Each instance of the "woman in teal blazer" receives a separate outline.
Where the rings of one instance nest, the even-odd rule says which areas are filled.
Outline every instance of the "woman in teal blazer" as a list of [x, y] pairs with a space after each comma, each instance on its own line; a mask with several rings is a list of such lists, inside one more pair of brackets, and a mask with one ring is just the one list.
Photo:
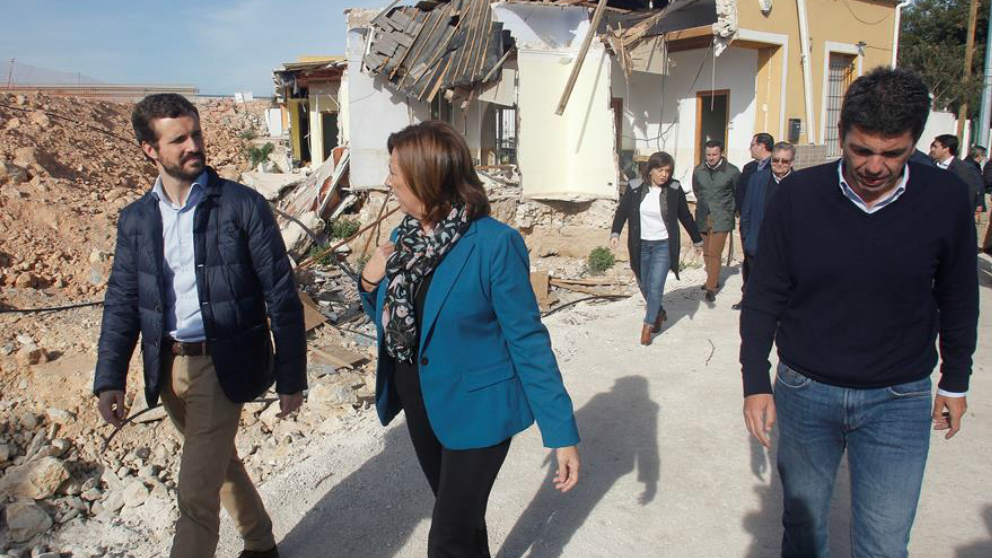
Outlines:
[[562, 492], [571, 489], [578, 480], [579, 459], [576, 447], [579, 439], [571, 401], [566, 391], [530, 284], [527, 248], [517, 231], [487, 216], [489, 207], [485, 191], [472, 166], [471, 155], [462, 137], [446, 123], [431, 121], [407, 127], [389, 137], [390, 170], [387, 182], [406, 216], [387, 244], [380, 246], [362, 271], [360, 291], [364, 308], [377, 326], [379, 352], [375, 405], [384, 426], [403, 409], [417, 456], [436, 497], [428, 543], [428, 556], [490, 556], [484, 516], [489, 493], [508, 450], [510, 438], [537, 421], [545, 446], [556, 449], [558, 468], [554, 483]]

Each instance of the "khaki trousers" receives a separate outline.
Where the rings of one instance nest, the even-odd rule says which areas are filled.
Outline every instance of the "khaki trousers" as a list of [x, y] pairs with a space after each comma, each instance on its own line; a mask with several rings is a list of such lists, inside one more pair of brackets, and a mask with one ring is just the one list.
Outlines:
[[729, 232], [713, 232], [711, 225], [711, 218], [707, 217], [707, 224], [708, 232], [704, 234], [703, 255], [707, 278], [705, 286], [706, 290], [714, 292], [717, 290], [721, 267], [721, 259], [724, 248]]
[[171, 554], [174, 558], [214, 556], [218, 542], [221, 504], [233, 519], [249, 550], [266, 550], [275, 546], [271, 521], [255, 488], [236, 452], [235, 439], [243, 406], [229, 400], [221, 388], [210, 356], [174, 356], [170, 367], [167, 362], [163, 369], [167, 374], [161, 396], [165, 409], [184, 439], [177, 490], [179, 514]]

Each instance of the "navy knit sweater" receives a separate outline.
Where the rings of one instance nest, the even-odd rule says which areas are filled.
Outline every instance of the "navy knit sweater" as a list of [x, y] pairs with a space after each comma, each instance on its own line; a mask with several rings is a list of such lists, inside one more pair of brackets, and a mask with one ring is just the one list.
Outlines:
[[939, 388], [960, 393], [967, 390], [976, 340], [978, 309], [978, 288], [975, 228], [966, 185], [948, 172], [910, 162], [910, 178], [902, 197], [871, 215], [864, 212], [841, 194], [836, 162], [797, 171], [783, 181], [769, 206], [761, 228], [757, 264], [747, 284], [740, 325], [744, 394], [771, 393], [768, 356], [774, 338], [782, 362], [817, 381], [838, 386], [868, 388], [890, 386], [927, 377], [939, 360], [935, 342], [939, 334], [942, 362]]

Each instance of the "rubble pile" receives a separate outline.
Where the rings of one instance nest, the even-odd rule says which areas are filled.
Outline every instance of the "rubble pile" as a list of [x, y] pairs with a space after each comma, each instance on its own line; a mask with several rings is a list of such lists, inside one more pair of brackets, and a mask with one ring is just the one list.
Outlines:
[[[117, 214], [121, 208], [142, 195], [154, 180], [155, 170], [134, 143], [130, 122], [131, 104], [52, 96], [0, 94], [0, 239], [0, 283], [4, 302], [17, 307], [19, 291], [30, 289], [55, 289], [51, 294], [70, 299], [88, 299], [101, 294], [112, 256]], [[248, 165], [243, 149], [261, 124], [264, 103], [242, 106], [224, 98], [199, 103], [206, 137], [210, 164], [233, 178]]]
[[[176, 483], [181, 440], [161, 407], [145, 410], [139, 356], [132, 360], [127, 395], [130, 416], [137, 417], [117, 433], [98, 416], [90, 389], [100, 308], [84, 308], [23, 318], [0, 313], [0, 328], [21, 332], [0, 348], [0, 554], [28, 557], [50, 552], [74, 556], [132, 556], [134, 539], [166, 550], [171, 541], [170, 526], [176, 516]], [[298, 273], [306, 294], [309, 356], [307, 401], [294, 417], [278, 419], [278, 398], [272, 391], [245, 406], [236, 447], [253, 479], [260, 483], [298, 461], [311, 440], [353, 428], [374, 401], [375, 329], [362, 318], [354, 281], [336, 265], [318, 265]]]

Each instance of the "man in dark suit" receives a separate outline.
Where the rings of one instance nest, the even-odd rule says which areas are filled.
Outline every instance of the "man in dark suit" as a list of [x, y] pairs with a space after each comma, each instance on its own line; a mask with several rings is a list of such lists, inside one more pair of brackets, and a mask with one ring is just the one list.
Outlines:
[[173, 557], [214, 556], [218, 540], [220, 507], [227, 509], [245, 542], [241, 557], [278, 557], [271, 520], [234, 447], [243, 403], [253, 400], [275, 382], [282, 417], [300, 407], [306, 383], [306, 344], [302, 308], [278, 226], [265, 199], [255, 191], [221, 178], [208, 166], [197, 108], [176, 93], [147, 96], [135, 106], [131, 120], [142, 152], [159, 170], [153, 189], [120, 213], [113, 267], [107, 287], [94, 384], [100, 414], [107, 422], [120, 427], [125, 417], [126, 374], [140, 333], [147, 405], [154, 406], [160, 396], [165, 409], [184, 439], [177, 488], [179, 514], [171, 553]]
[[944, 134], [936, 137], [930, 145], [930, 157], [939, 168], [952, 172], [968, 185], [971, 204], [973, 210], [978, 206], [977, 202], [979, 194], [983, 191], [984, 185], [981, 173], [977, 171], [973, 165], [957, 158], [959, 145], [957, 137], [951, 134]]
[[[748, 187], [754, 174], [767, 168], [771, 158], [773, 148], [775, 143], [772, 135], [763, 132], [754, 135], [749, 146], [752, 160], [744, 165], [738, 178], [735, 195], [736, 213], [741, 216]], [[745, 258], [742, 267], [742, 292], [749, 274], [750, 262]], [[735, 310], [740, 310], [742, 304], [739, 302], [731, 306]], [[742, 242], [744, 237], [744, 230], [742, 225], [741, 230]], [[762, 178], [762, 183], [767, 182], [767, 177]]]

